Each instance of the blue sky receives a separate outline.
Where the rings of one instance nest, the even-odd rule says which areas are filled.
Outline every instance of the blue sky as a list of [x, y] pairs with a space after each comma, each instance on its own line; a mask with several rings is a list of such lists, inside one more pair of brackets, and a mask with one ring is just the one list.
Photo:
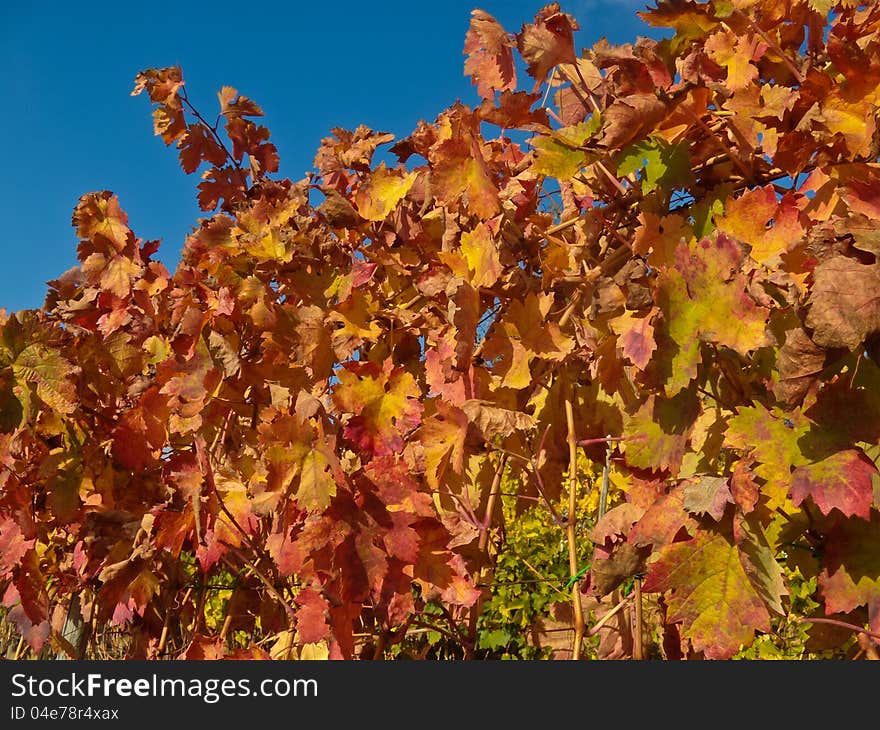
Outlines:
[[[542, 0], [444, 0], [434, 3], [388, 1], [375, 3], [336, 2], [188, 2], [102, 3], [2, 0], [0, 7], [0, 84], [6, 104], [0, 119], [0, 133], [7, 162], [0, 183], [2, 265], [0, 269], [0, 307], [11, 311], [42, 306], [47, 282], [75, 264], [76, 237], [69, 221], [80, 194], [108, 188], [117, 194], [138, 237], [163, 240], [159, 256], [173, 272], [184, 238], [202, 215], [195, 200], [197, 177], [183, 174], [174, 151], [153, 136], [148, 98], [129, 96], [135, 74], [144, 68], [181, 64], [190, 97], [208, 117], [216, 113], [216, 90], [230, 84], [260, 104], [282, 159], [279, 175], [299, 180], [310, 167], [319, 142], [335, 126], [354, 128], [360, 123], [405, 137], [420, 119], [430, 120], [457, 99], [472, 105], [477, 98], [463, 68], [462, 47], [472, 8], [478, 7], [495, 16], [509, 32], [516, 32], [542, 7]], [[655, 35], [634, 14], [647, 3], [634, 0], [571, 0], [561, 5], [579, 21], [578, 47], [588, 46], [604, 36], [614, 43], [634, 41], [638, 35]]]

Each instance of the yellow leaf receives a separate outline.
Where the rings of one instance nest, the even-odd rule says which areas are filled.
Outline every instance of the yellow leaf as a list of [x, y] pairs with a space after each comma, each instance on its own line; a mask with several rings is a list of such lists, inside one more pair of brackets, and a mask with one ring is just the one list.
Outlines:
[[497, 280], [502, 270], [499, 254], [488, 227], [483, 222], [473, 230], [463, 233], [461, 239], [461, 249], [471, 274], [471, 283], [475, 288], [484, 287], [491, 287]]
[[272, 228], [262, 235], [258, 234], [252, 237], [247, 235], [243, 236], [242, 244], [245, 251], [258, 259], [282, 262], [287, 262], [292, 258], [293, 252], [282, 237], [278, 229]]
[[328, 660], [329, 656], [329, 648], [325, 642], [305, 643], [300, 650], [299, 655], [299, 660]]
[[278, 633], [272, 646], [269, 651], [271, 659], [276, 660], [280, 660], [293, 658], [295, 652], [294, 641], [294, 631], [285, 630]]
[[840, 90], [836, 89], [821, 102], [821, 119], [828, 131], [833, 134], [840, 133], [845, 139], [847, 146], [854, 155], [870, 155], [872, 139], [875, 131], [874, 110], [874, 94], [848, 101]]
[[584, 151], [580, 147], [601, 127], [601, 118], [594, 114], [588, 121], [556, 130], [550, 135], [537, 136], [531, 140], [536, 156], [533, 168], [534, 172], [563, 180], [567, 180], [575, 175], [586, 163]]
[[746, 36], [735, 36], [729, 33], [720, 31], [709, 37], [705, 43], [706, 52], [717, 64], [727, 67], [727, 86], [732, 91], [737, 91], [748, 87], [758, 76], [758, 69], [752, 62], [758, 54], [758, 39]]
[[328, 313], [327, 321], [341, 323], [339, 327], [332, 332], [332, 344], [339, 357], [346, 357], [358, 346], [364, 341], [375, 341], [383, 333], [380, 325], [374, 318], [377, 312], [378, 305], [370, 294], [356, 290], [350, 297]]
[[356, 205], [361, 216], [367, 220], [374, 221], [382, 221], [389, 215], [410, 190], [418, 174], [415, 172], [404, 175], [394, 170], [389, 171], [383, 162], [359, 189], [356, 196]]
[[121, 298], [127, 296], [131, 287], [131, 277], [136, 276], [141, 268], [129, 258], [122, 255], [117, 255], [112, 258], [103, 271], [100, 282], [102, 288], [111, 292]]
[[296, 496], [297, 502], [310, 512], [320, 512], [326, 509], [336, 493], [336, 484], [330, 472], [330, 463], [325, 453], [321, 450], [310, 450], [302, 461], [300, 481]]
[[446, 206], [466, 195], [469, 207], [479, 216], [487, 219], [497, 214], [500, 207], [497, 187], [493, 181], [478, 145], [468, 143], [461, 139], [450, 139], [440, 145], [437, 150], [438, 161], [433, 168], [431, 176], [431, 186], [437, 201]]
[[804, 239], [804, 230], [799, 221], [799, 211], [791, 200], [778, 201], [772, 184], [747, 191], [738, 198], [726, 203], [724, 214], [716, 219], [717, 227], [751, 246], [751, 257], [757, 262], [768, 265], [778, 265], [781, 256], [793, 248]]

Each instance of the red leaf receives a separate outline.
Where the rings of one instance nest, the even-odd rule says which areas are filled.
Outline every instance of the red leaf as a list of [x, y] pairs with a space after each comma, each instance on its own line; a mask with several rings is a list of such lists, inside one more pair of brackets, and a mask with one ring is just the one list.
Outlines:
[[400, 451], [403, 446], [403, 435], [418, 425], [423, 408], [419, 400], [420, 392], [412, 375], [402, 368], [395, 367], [389, 357], [381, 367], [372, 362], [348, 362], [338, 372], [339, 383], [334, 388], [333, 401], [341, 411], [354, 414], [345, 427], [345, 435], [364, 452], [378, 456]]
[[792, 481], [789, 493], [794, 503], [799, 506], [808, 495], [824, 515], [829, 513], [835, 507], [847, 516], [857, 516], [869, 519], [873, 498], [873, 478], [879, 474], [877, 467], [860, 450], [850, 449], [837, 452], [818, 462], [804, 466], [797, 467], [792, 474]]
[[473, 10], [469, 28], [465, 39], [464, 52], [468, 57], [465, 62], [465, 74], [472, 76], [472, 81], [477, 87], [478, 92], [483, 98], [491, 99], [496, 91], [514, 90], [516, 86], [516, 75], [512, 50], [513, 42], [498, 22], [490, 15], [480, 10]]
[[744, 513], [748, 513], [754, 510], [758, 503], [760, 496], [760, 489], [753, 477], [746, 460], [739, 460], [736, 464], [730, 479], [730, 489], [731, 495], [734, 501]]
[[847, 613], [860, 606], [867, 606], [870, 624], [873, 631], [880, 632], [880, 513], [872, 509], [869, 521], [858, 518], [850, 518], [839, 522], [828, 532], [825, 551], [825, 568], [819, 576], [819, 584], [824, 597], [826, 615], [840, 612]]
[[295, 600], [299, 608], [296, 615], [296, 626], [300, 641], [304, 643], [315, 643], [326, 639], [330, 634], [330, 629], [326, 621], [328, 604], [318, 591], [311, 588], [306, 588], [298, 593]]
[[684, 508], [684, 485], [678, 485], [667, 494], [657, 499], [645, 512], [631, 530], [627, 540], [638, 546], [651, 545], [659, 548], [672, 542], [684, 528], [693, 535], [697, 522]]
[[196, 557], [199, 562], [203, 573], [206, 574], [221, 558], [227, 551], [226, 546], [221, 542], [213, 528], [207, 528], [204, 533], [203, 538], [203, 544], [198, 546], [196, 553]]
[[382, 541], [389, 556], [393, 556], [407, 563], [412, 563], [417, 561], [420, 541], [418, 532], [412, 526], [416, 519], [413, 515], [402, 512], [391, 512], [390, 516], [392, 521], [391, 529], [382, 529]]
[[242, 199], [247, 189], [246, 174], [244, 170], [230, 167], [219, 168], [215, 166], [205, 171], [202, 176], [203, 181], [197, 186], [199, 190], [198, 201], [202, 210], [209, 211], [216, 209], [222, 199], [224, 210]]
[[3, 605], [10, 607], [5, 617], [17, 627], [21, 635], [36, 654], [40, 652], [51, 631], [50, 622], [46, 619], [35, 622], [31, 620], [20, 603], [18, 593], [11, 583], [3, 597]]
[[35, 545], [35, 539], [26, 540], [19, 525], [10, 517], [0, 517], [0, 576], [7, 575], [22, 559], [29, 549]]
[[201, 122], [189, 126], [185, 135], [178, 141], [179, 155], [182, 168], [188, 174], [195, 172], [203, 162], [207, 162], [217, 167], [223, 166], [227, 160], [226, 153], [206, 127]]
[[517, 35], [517, 42], [520, 53], [529, 65], [527, 71], [536, 81], [536, 88], [545, 80], [553, 67], [561, 63], [576, 63], [574, 46], [573, 31], [580, 29], [577, 23], [569, 14], [561, 12], [559, 4], [554, 2], [543, 8], [535, 17], [535, 23], [524, 25], [521, 33]]
[[195, 635], [184, 652], [176, 658], [183, 660], [208, 660], [213, 661], [223, 659], [226, 653], [226, 648], [223, 643], [218, 637], [214, 637], [202, 635]]

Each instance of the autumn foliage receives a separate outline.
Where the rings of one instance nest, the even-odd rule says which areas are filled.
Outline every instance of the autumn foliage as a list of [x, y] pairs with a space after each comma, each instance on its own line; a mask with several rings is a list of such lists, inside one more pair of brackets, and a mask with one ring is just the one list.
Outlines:
[[[523, 497], [556, 505], [577, 487], [576, 457], [597, 465], [619, 496], [603, 516], [554, 509], [552, 528], [574, 548], [574, 523], [592, 525], [591, 569], [572, 582], [571, 603], [591, 624], [622, 599], [639, 638], [620, 630], [617, 655], [726, 658], [804, 619], [809, 641], [875, 656], [880, 626], [880, 171], [875, 109], [880, 95], [880, 4], [850, 0], [663, 0], [640, 17], [668, 30], [666, 40], [575, 48], [576, 21], [553, 3], [514, 35], [476, 9], [464, 42], [465, 68], [483, 102], [473, 109], [458, 103], [402, 140], [365, 128], [331, 130], [305, 180], [278, 180], [279, 157], [256, 102], [224, 86], [215, 125], [190, 105], [179, 67], [138, 73], [134, 92], [152, 101], [156, 135], [177, 150], [185, 173], [199, 173], [198, 201], [208, 216], [188, 236], [175, 274], [154, 258], [159, 243], [136, 238], [116, 197], [108, 191], [83, 195], [73, 215], [80, 264], [51, 283], [44, 309], [7, 316], [0, 331], [0, 589], [3, 605], [29, 646], [77, 653], [60, 631], [75, 596], [89, 632], [108, 624], [125, 628], [132, 657], [269, 657], [324, 646], [332, 658], [361, 657], [364, 636], [377, 658], [420, 623], [429, 604], [467, 657], [474, 655], [475, 628], [504, 531], [499, 496], [501, 477]], [[204, 621], [205, 587], [221, 573], [235, 577], [224, 621], [218, 626]], [[799, 615], [791, 581], [807, 586], [815, 609]], [[835, 632], [821, 618], [850, 625]]]

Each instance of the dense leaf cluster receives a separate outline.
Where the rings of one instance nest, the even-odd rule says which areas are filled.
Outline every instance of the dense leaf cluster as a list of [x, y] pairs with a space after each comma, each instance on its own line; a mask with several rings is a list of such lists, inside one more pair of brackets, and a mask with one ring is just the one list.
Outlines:
[[[3, 604], [31, 647], [71, 648], [59, 633], [74, 595], [89, 626], [120, 624], [133, 636], [131, 656], [218, 657], [232, 653], [235, 635], [275, 637], [274, 657], [318, 646], [332, 657], [360, 656], [364, 636], [378, 658], [417, 627], [438, 627], [473, 656], [497, 542], [503, 538], [499, 486], [516, 484], [516, 499], [554, 504], [568, 489], [572, 510], [546, 512], [568, 545], [570, 576], [588, 539], [590, 570], [570, 596], [576, 614], [588, 598], [606, 610], [633, 586], [662, 655], [728, 658], [793, 615], [793, 592], [816, 614], [880, 634], [880, 365], [880, 202], [876, 109], [880, 92], [880, 4], [850, 0], [662, 0], [642, 19], [671, 30], [667, 40], [575, 50], [576, 21], [553, 3], [512, 36], [485, 12], [474, 11], [465, 42], [466, 66], [483, 101], [476, 109], [456, 104], [403, 140], [365, 128], [332, 130], [304, 181], [277, 180], [278, 155], [255, 102], [224, 86], [214, 125], [190, 105], [179, 67], [139, 73], [134, 93], [150, 96], [157, 135], [178, 150], [184, 171], [202, 175], [197, 199], [209, 216], [188, 236], [175, 274], [153, 258], [159, 244], [138, 239], [110, 191], [84, 195], [74, 213], [80, 264], [52, 283], [44, 308], [4, 317], [0, 331], [0, 584]], [[585, 536], [576, 500], [578, 454], [612, 479], [624, 497]], [[223, 620], [205, 618], [205, 585], [218, 574], [233, 579]], [[237, 647], [233, 656], [269, 656], [266, 642]], [[394, 141], [378, 166], [372, 157]]]

